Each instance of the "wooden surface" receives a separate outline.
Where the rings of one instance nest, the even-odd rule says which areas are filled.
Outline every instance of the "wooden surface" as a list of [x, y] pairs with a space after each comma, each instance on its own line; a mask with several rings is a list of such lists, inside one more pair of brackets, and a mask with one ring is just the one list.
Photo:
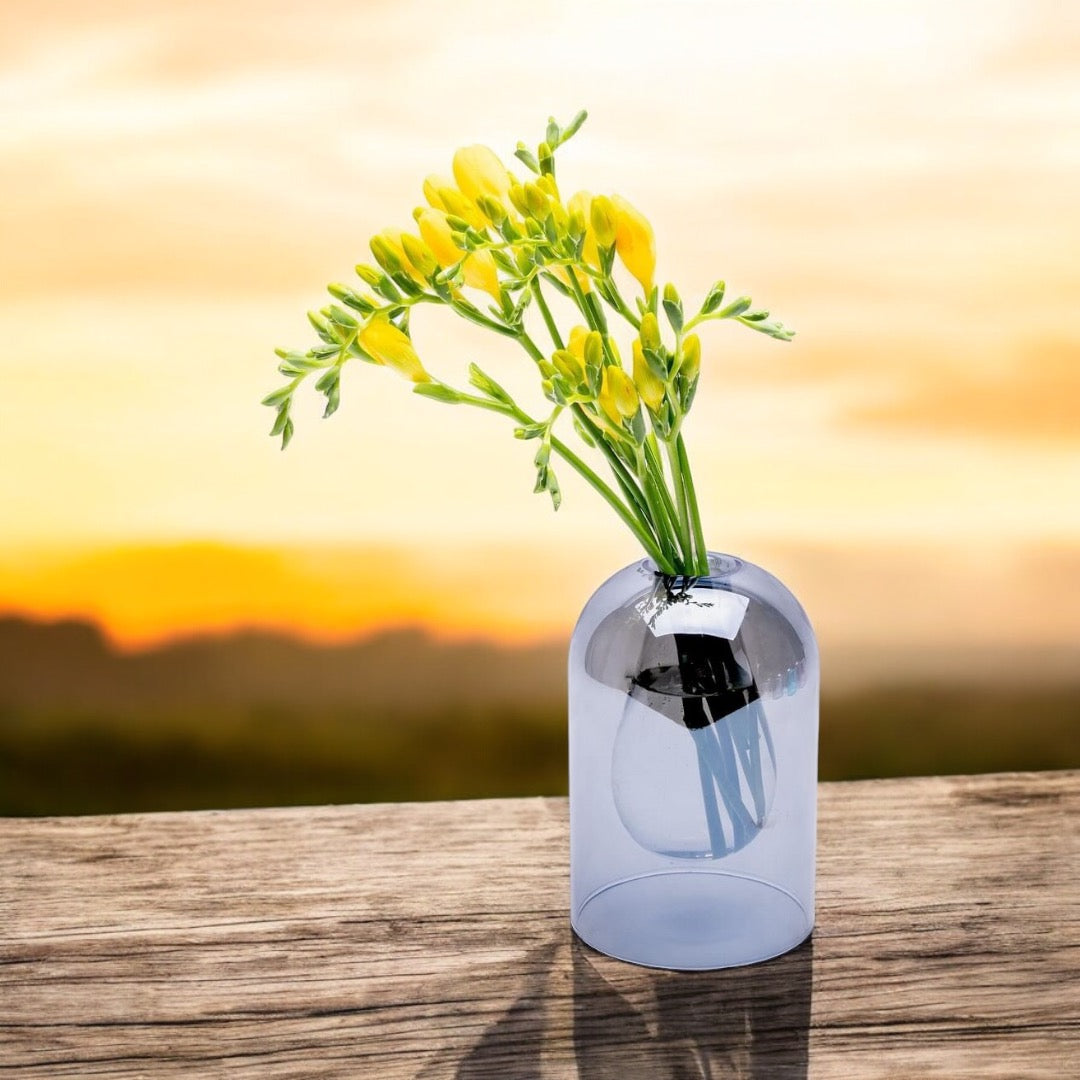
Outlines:
[[812, 942], [775, 962], [726, 972], [678, 974], [640, 969], [601, 957], [572, 938], [567, 919], [567, 816], [565, 800], [542, 799], [0, 821], [0, 1077], [464, 1078], [685, 1079], [689, 1078], [1080, 1077], [1080, 772], [825, 784], [820, 795], [818, 923]]

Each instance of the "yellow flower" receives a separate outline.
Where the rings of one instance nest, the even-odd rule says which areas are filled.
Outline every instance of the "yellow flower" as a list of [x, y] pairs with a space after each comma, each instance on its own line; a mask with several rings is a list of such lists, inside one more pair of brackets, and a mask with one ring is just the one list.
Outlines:
[[619, 196], [613, 196], [611, 201], [616, 211], [616, 229], [615, 242], [618, 255], [627, 269], [640, 283], [645, 293], [649, 294], [652, 290], [656, 258], [653, 230], [647, 219], [624, 199]]
[[439, 209], [427, 209], [421, 211], [417, 218], [418, 227], [422, 238], [442, 268], [451, 266], [462, 258], [463, 252], [454, 243], [452, 230], [443, 211]]
[[462, 218], [475, 228], [484, 228], [487, 224], [487, 220], [473, 202], [462, 194], [455, 186], [453, 180], [433, 175], [426, 178], [423, 185], [423, 193], [431, 207]]
[[633, 382], [623, 369], [613, 366], [604, 367], [602, 383], [598, 399], [601, 406], [614, 423], [621, 424], [623, 418], [632, 418], [638, 411], [638, 394]]
[[590, 331], [588, 327], [581, 325], [576, 325], [571, 330], [569, 334], [567, 349], [580, 361], [583, 369], [585, 364], [585, 352], [586, 342]]
[[[444, 213], [436, 209], [422, 210], [417, 217], [420, 234], [440, 266], [444, 268], [455, 264], [465, 256], [465, 252], [457, 247], [453, 239], [453, 232]], [[490, 251], [479, 251], [468, 255], [463, 266], [463, 273], [466, 284], [489, 293], [497, 302], [501, 298], [497, 267]]]
[[419, 285], [427, 285], [425, 275], [414, 266], [406, 254], [402, 242], [403, 235], [399, 230], [386, 229], [371, 238], [370, 247], [373, 255], [381, 267], [389, 273], [399, 270], [409, 276]]
[[375, 316], [358, 332], [357, 341], [360, 346], [375, 362], [389, 367], [416, 383], [430, 382], [431, 378], [426, 372], [407, 335], [382, 316]]
[[661, 404], [665, 395], [665, 383], [655, 375], [645, 359], [640, 339], [634, 339], [632, 347], [633, 351], [633, 381], [640, 396], [650, 410], [655, 412]]
[[481, 196], [494, 199], [501, 203], [506, 199], [511, 185], [511, 177], [499, 158], [491, 149], [482, 145], [474, 145], [456, 150], [452, 164], [454, 176], [461, 193], [471, 202], [475, 203]]
[[590, 204], [590, 224], [598, 246], [606, 249], [616, 242], [617, 220], [617, 212], [613, 201], [605, 196], [596, 196]]
[[463, 269], [466, 284], [484, 291], [491, 295], [498, 302], [500, 298], [500, 291], [497, 267], [490, 251], [476, 251], [468, 256], [464, 264]]

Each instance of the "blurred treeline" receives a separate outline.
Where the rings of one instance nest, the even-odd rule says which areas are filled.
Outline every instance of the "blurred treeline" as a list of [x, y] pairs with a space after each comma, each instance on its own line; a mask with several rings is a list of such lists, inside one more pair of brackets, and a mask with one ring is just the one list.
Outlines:
[[[551, 794], [567, 791], [563, 649], [503, 650], [488, 644], [445, 645], [409, 632], [330, 650], [257, 634], [193, 642], [134, 657], [116, 657], [91, 627], [78, 624], [40, 626], [0, 619], [0, 815], [31, 815]], [[824, 780], [1080, 766], [1080, 680], [1074, 685], [900, 684], [823, 697], [819, 775]]]

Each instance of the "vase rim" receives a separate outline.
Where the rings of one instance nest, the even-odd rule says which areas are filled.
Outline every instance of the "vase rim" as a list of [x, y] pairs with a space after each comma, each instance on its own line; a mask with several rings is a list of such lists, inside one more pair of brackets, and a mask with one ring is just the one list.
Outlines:
[[[709, 575], [674, 575], [675, 580], [694, 579], [700, 580], [727, 577], [739, 570], [744, 564], [743, 560], [729, 554], [716, 552], [710, 550], [707, 554], [709, 569]], [[640, 560], [639, 567], [643, 572], [653, 576], [672, 576], [662, 574], [654, 560], [650, 556]]]

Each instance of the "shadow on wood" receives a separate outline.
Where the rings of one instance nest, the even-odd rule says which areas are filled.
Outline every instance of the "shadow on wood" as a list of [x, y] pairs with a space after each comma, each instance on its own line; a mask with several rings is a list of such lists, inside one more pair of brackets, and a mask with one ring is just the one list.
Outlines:
[[639, 1076], [667, 1080], [695, 1077], [737, 1077], [752, 1080], [805, 1080], [808, 1068], [808, 1036], [811, 1012], [813, 948], [811, 939], [791, 953], [761, 964], [710, 972], [668, 972], [635, 967], [602, 956], [574, 938], [572, 949], [574, 998], [574, 1054], [581, 1080], [619, 1080]]
[[759, 965], [713, 972], [668, 972], [634, 966], [605, 957], [572, 937], [569, 944], [545, 945], [532, 951], [525, 966], [532, 974], [506, 1012], [487, 1027], [470, 1051], [442, 1054], [419, 1074], [423, 1080], [537, 1080], [574, 1075], [581, 1080], [687, 1080], [699, 1077], [736, 1077], [748, 1080], [805, 1080], [808, 1073], [808, 1036], [811, 1012], [813, 948], [811, 940], [790, 954]]

